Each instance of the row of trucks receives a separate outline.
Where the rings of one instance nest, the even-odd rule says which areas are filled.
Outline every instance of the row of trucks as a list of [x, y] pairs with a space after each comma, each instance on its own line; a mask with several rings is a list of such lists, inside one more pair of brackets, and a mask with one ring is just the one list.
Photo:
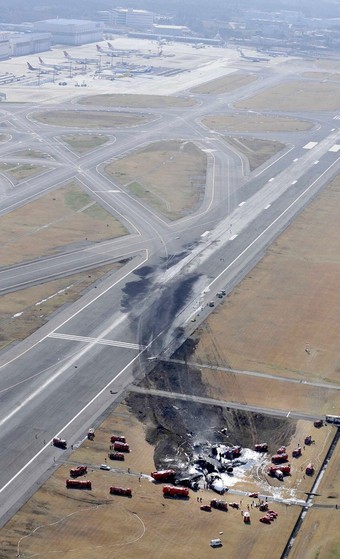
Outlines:
[[269, 468], [267, 472], [268, 475], [272, 477], [276, 477], [278, 480], [282, 481], [284, 477], [290, 475], [291, 471], [291, 469], [290, 465], [284, 465], [280, 466], [269, 466]]
[[[282, 446], [277, 450], [276, 454], [273, 455], [271, 461], [275, 464], [280, 464], [288, 461], [288, 455], [286, 451], [286, 446]], [[297, 448], [292, 451], [292, 457], [294, 458], [298, 458], [302, 456], [302, 450], [300, 446], [297, 447]], [[310, 443], [306, 443], [307, 438], [305, 439], [305, 444], [312, 444]]]
[[[83, 489], [92, 490], [92, 484], [90, 480], [81, 480], [72, 478], [74, 479], [66, 479], [66, 488], [79, 489]], [[109, 487], [109, 494], [114, 495], [125, 496], [132, 497], [132, 492], [131, 488], [125, 488], [114, 486]]]
[[130, 452], [130, 447], [126, 440], [125, 436], [121, 435], [112, 435], [110, 438], [110, 450], [108, 455], [110, 460], [125, 461], [125, 454]]

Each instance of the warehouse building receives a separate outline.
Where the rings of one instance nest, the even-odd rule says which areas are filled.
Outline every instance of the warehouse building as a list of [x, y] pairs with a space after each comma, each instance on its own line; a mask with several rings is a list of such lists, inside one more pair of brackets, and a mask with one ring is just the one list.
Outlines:
[[50, 33], [52, 36], [52, 44], [79, 45], [95, 42], [102, 40], [103, 30], [103, 23], [86, 20], [80, 20], [57, 18], [59, 19], [53, 19], [35, 22], [34, 27], [35, 31]]
[[11, 56], [19, 56], [37, 53], [46, 51], [51, 48], [52, 35], [49, 33], [11, 33], [9, 36], [9, 50]]
[[8, 33], [0, 32], [0, 60], [3, 60], [8, 59], [9, 55], [9, 44]]

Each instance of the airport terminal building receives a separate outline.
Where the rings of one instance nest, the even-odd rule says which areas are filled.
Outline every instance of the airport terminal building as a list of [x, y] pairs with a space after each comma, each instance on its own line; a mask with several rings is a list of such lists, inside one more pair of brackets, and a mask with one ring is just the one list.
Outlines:
[[47, 33], [51, 34], [53, 44], [76, 45], [79, 45], [101, 41], [103, 33], [103, 23], [86, 20], [78, 20], [58, 18], [57, 19], [53, 19], [35, 22], [34, 27], [35, 31]]
[[154, 22], [154, 14], [149, 11], [140, 9], [120, 8], [115, 8], [108, 11], [99, 11], [98, 16], [101, 21], [105, 22], [106, 25], [113, 26], [120, 28], [141, 29], [150, 29]]

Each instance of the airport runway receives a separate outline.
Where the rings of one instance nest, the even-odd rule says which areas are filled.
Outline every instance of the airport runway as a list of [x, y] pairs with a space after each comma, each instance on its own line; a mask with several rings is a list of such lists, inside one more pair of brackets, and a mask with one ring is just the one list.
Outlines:
[[[206, 129], [199, 123], [203, 115], [225, 111], [226, 105], [234, 101], [237, 93], [215, 99], [200, 99], [200, 104], [191, 109], [154, 111], [154, 120], [140, 127], [112, 131], [112, 142], [83, 157], [78, 157], [53, 138], [73, 131], [60, 127], [48, 127], [32, 121], [32, 114], [38, 107], [31, 105], [22, 107], [7, 105], [3, 117], [10, 125], [13, 143], [0, 146], [0, 156], [13, 158], [25, 139], [25, 148], [44, 149], [55, 157], [56, 163], [49, 161], [44, 174], [25, 181], [24, 187], [0, 181], [0, 216], [77, 177], [90, 196], [124, 223], [131, 235], [29, 263], [0, 269], [0, 294], [104, 263], [129, 257], [128, 263], [116, 273], [106, 278], [76, 303], [54, 317], [42, 328], [23, 342], [0, 354], [0, 436], [2, 452], [0, 458], [0, 525], [4, 523], [39, 483], [67, 453], [49, 446], [52, 437], [59, 434], [75, 445], [81, 441], [86, 431], [114, 402], [120, 400], [131, 383], [152, 368], [150, 357], [170, 354], [194, 328], [191, 318], [195, 316], [199, 322], [209, 314], [207, 303], [212, 299], [217, 303], [216, 292], [223, 288], [228, 292], [236, 285], [263, 255], [265, 250], [317, 193], [340, 171], [340, 158], [336, 151], [330, 151], [340, 138], [331, 115], [321, 115], [317, 126], [308, 132], [284, 136], [289, 143], [285, 151], [249, 176], [245, 175], [242, 159], [227, 147], [220, 135]], [[180, 138], [192, 141], [206, 151], [208, 159], [207, 185], [204, 200], [196, 213], [175, 222], [169, 222], [105, 176], [104, 163], [154, 141]], [[279, 79], [270, 76], [260, 84], [248, 86], [248, 94]], [[315, 142], [314, 148], [306, 149], [307, 142]]]

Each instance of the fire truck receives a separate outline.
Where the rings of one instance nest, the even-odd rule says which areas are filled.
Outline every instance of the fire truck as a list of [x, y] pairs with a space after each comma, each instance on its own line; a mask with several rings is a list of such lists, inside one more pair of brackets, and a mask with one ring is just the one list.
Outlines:
[[111, 460], [125, 461], [125, 457], [123, 453], [117, 452], [110, 452], [108, 455]]
[[281, 454], [276, 454], [272, 456], [272, 462], [275, 464], [283, 463], [288, 461], [288, 455], [287, 453], [283, 453]]
[[111, 443], [119, 442], [126, 443], [126, 439], [125, 436], [112, 435], [110, 441], [111, 439]]
[[177, 486], [165, 485], [163, 488], [163, 495], [166, 497], [180, 497], [185, 498], [189, 497], [189, 492], [188, 488], [184, 487]]
[[58, 437], [54, 437], [52, 441], [53, 446], [64, 449], [68, 448], [67, 447], [67, 441]]
[[92, 488], [92, 486], [91, 481], [87, 480], [79, 480], [73, 479], [70, 479], [66, 480], [66, 486], [67, 488], [86, 489], [91, 490]]
[[266, 443], [257, 443], [259, 444], [255, 444], [254, 449], [258, 452], [267, 452], [268, 450], [268, 444]]
[[115, 486], [111, 486], [109, 491], [111, 495], [116, 495], [132, 497], [132, 492], [131, 488], [124, 488]]
[[121, 452], [130, 452], [130, 448], [128, 444], [123, 442], [117, 441], [113, 443], [113, 450]]
[[166, 482], [171, 482], [173, 481], [176, 474], [175, 470], [169, 469], [167, 470], [163, 470], [152, 472], [151, 471], [151, 476], [155, 481]]
[[85, 466], [79, 466], [70, 470], [70, 476], [73, 477], [78, 477], [87, 474], [87, 467]]
[[212, 508], [224, 511], [228, 511], [228, 505], [226, 501], [214, 499], [212, 501], [211, 499], [210, 505]]

